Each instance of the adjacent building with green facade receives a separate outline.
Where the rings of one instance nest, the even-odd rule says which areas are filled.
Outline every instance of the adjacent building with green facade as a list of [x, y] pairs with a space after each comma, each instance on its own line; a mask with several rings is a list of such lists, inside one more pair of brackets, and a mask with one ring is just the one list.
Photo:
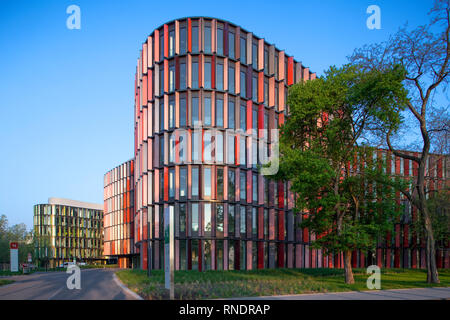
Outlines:
[[34, 206], [35, 257], [37, 258], [40, 265], [47, 263], [49, 267], [55, 267], [69, 261], [84, 262], [88, 264], [100, 262], [104, 262], [103, 255], [103, 205], [58, 198], [49, 198], [47, 204], [38, 204]]

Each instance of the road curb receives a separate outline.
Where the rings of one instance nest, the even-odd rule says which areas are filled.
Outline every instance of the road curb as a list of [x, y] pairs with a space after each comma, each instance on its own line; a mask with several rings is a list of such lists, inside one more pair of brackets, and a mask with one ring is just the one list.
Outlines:
[[128, 288], [128, 287], [123, 284], [117, 276], [115, 272], [113, 275], [113, 278], [117, 285], [118, 285], [127, 293], [134, 297], [135, 299], [140, 300], [144, 300], [141, 296], [136, 293]]

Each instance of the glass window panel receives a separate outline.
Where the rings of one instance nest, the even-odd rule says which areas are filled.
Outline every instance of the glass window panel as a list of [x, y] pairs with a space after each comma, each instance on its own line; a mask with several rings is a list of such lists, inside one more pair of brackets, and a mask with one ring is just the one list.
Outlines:
[[223, 55], [223, 29], [221, 28], [217, 28], [217, 52], [219, 55]]
[[216, 89], [221, 90], [223, 90], [223, 78], [224, 68], [223, 64], [219, 63], [216, 66]]
[[162, 29], [160, 32], [160, 38], [159, 49], [160, 57], [160, 61], [162, 61], [164, 57], [164, 32]]
[[186, 245], [186, 240], [180, 240], [179, 243], [179, 256], [180, 266], [180, 270], [187, 270], [187, 263], [186, 258], [187, 254]]
[[258, 49], [257, 44], [253, 43], [252, 46], [252, 65], [254, 69], [257, 69], [258, 63], [257, 59], [258, 55]]
[[252, 81], [252, 100], [255, 102], [257, 102], [258, 96], [258, 81], [257, 76], [253, 76]]
[[192, 178], [191, 176], [192, 184], [191, 189], [192, 197], [198, 197], [199, 195], [199, 183], [198, 185], [199, 177], [199, 168], [197, 167], [193, 167], [191, 170]]
[[213, 125], [212, 124], [211, 119], [211, 98], [206, 96], [204, 98], [204, 102], [203, 106], [204, 110], [204, 125], [209, 126]]
[[228, 236], [230, 237], [234, 237], [235, 235], [235, 206], [233, 205], [228, 205]]
[[197, 233], [199, 228], [199, 204], [197, 203], [192, 203], [191, 206], [191, 225], [192, 235], [196, 235], [194, 234]]
[[234, 135], [228, 135], [227, 147], [227, 163], [230, 164], [234, 164], [235, 162], [235, 139]]
[[264, 103], [267, 107], [269, 98], [268, 82], [266, 79], [264, 82]]
[[186, 161], [186, 156], [185, 158], [187, 148], [186, 141], [186, 134], [184, 133], [179, 135], [179, 157], [180, 163], [185, 163]]
[[246, 198], [246, 172], [241, 170], [240, 175], [240, 198], [241, 200], [245, 200]]
[[191, 123], [193, 126], [197, 126], [200, 125], [199, 112], [199, 101], [198, 97], [192, 97], [192, 108]]
[[179, 111], [179, 123], [180, 127], [186, 127], [186, 113], [187, 109], [186, 100], [185, 96], [180, 98]]
[[264, 230], [264, 238], [267, 238], [268, 236], [268, 226], [269, 228], [268, 223], [269, 225], [268, 216], [268, 209], [264, 209], [264, 220], [263, 224]]
[[252, 210], [252, 233], [255, 238], [257, 235], [257, 208], [253, 207]]
[[204, 190], [203, 188], [204, 193], [204, 197], [211, 197], [211, 168], [209, 167], [205, 167], [204, 170], [203, 183], [204, 181]]
[[174, 135], [173, 133], [169, 135], [169, 161], [170, 163], [174, 163], [175, 161], [175, 133]]
[[163, 166], [164, 162], [164, 153], [165, 155], [164, 148], [164, 135], [161, 135], [160, 138], [160, 142], [159, 140], [160, 145], [160, 149], [159, 160], [160, 163], [158, 164], [161, 166]]
[[212, 264], [212, 249], [211, 240], [204, 240], [204, 268], [201, 269], [206, 270], [211, 270]]
[[211, 89], [211, 63], [209, 62], [205, 62], [204, 77], [205, 81], [204, 86], [206, 89]]
[[186, 33], [186, 29], [187, 28], [184, 27], [180, 28], [180, 53], [185, 55], [187, 47], [187, 43], [186, 39], [187, 39]]
[[216, 243], [216, 269], [219, 270], [223, 270], [224, 264], [223, 266], [224, 256], [224, 249], [223, 240], [217, 240]]
[[224, 169], [222, 168], [217, 168], [217, 199], [221, 200], [223, 199], [224, 183], [224, 179], [223, 175], [224, 173]]
[[216, 207], [216, 237], [223, 237], [224, 225], [224, 211], [223, 204], [217, 204]]
[[230, 201], [234, 201], [235, 199], [235, 173], [234, 169], [229, 168], [228, 173], [228, 200]]
[[211, 203], [205, 203], [204, 206], [204, 235], [209, 237], [210, 236], [211, 236], [212, 227], [211, 216]]
[[198, 53], [199, 49], [199, 33], [198, 28], [197, 26], [193, 26], [192, 29], [192, 52], [194, 53]]
[[209, 26], [205, 26], [204, 31], [204, 51], [207, 53], [211, 53], [211, 27]]
[[240, 73], [240, 96], [245, 98], [246, 96], [246, 73], [242, 71]]
[[201, 139], [201, 134], [198, 132], [193, 132], [192, 135], [192, 145], [191, 143], [192, 149], [192, 161], [200, 161], [200, 154], [201, 156], [200, 150], [201, 146], [201, 142], [200, 137]]
[[174, 54], [175, 47], [174, 49], [175, 32], [174, 31], [170, 31], [169, 34], [169, 55], [171, 58]]
[[172, 169], [169, 169], [169, 198], [173, 199], [175, 196], [175, 173], [174, 168], [170, 168]]
[[160, 79], [159, 88], [160, 90], [159, 95], [163, 95], [164, 93], [164, 68], [162, 64], [160, 67], [159, 73], [160, 75]]
[[229, 32], [229, 39], [228, 37], [229, 43], [229, 57], [233, 59], [235, 58], [235, 36], [233, 32]]
[[217, 98], [216, 101], [216, 126], [219, 127], [223, 127], [223, 122], [224, 116], [223, 112], [224, 102], [222, 98]]
[[175, 126], [175, 102], [173, 97], [172, 96], [169, 100], [169, 129], [173, 129]]
[[205, 162], [211, 162], [212, 160], [212, 154], [213, 150], [212, 145], [212, 133], [209, 131], [205, 131], [204, 134], [203, 138], [204, 140], [204, 158]]
[[245, 104], [241, 104], [240, 107], [240, 129], [244, 131], [245, 133], [246, 129], [246, 106]]
[[215, 136], [215, 155], [216, 159], [215, 159], [217, 163], [223, 163], [223, 146], [223, 133], [219, 132], [217, 132]]
[[246, 229], [246, 207], [241, 205], [240, 208], [240, 229], [241, 237], [245, 237]]
[[186, 63], [180, 63], [180, 89], [182, 90], [186, 89]]
[[175, 89], [175, 66], [170, 66], [169, 69], [169, 92], [173, 92]]
[[192, 88], [197, 89], [199, 86], [198, 67], [198, 62], [192, 62]]
[[240, 40], [240, 61], [244, 64], [246, 64], [246, 39], [243, 37], [241, 37]]
[[163, 202], [164, 200], [164, 174], [163, 170], [160, 170], [159, 172], [159, 176], [160, 182], [159, 180], [160, 186], [160, 202]]
[[233, 94], [235, 93], [235, 70], [234, 66], [230, 65], [229, 67], [228, 80], [228, 91]]
[[233, 129], [235, 129], [235, 106], [234, 101], [230, 99], [228, 105], [228, 128]]
[[246, 164], [246, 156], [247, 152], [246, 147], [246, 140], [245, 136], [240, 136], [240, 152], [239, 150], [240, 164], [241, 166], [245, 166]]
[[181, 167], [180, 170], [180, 178], [179, 176], [180, 182], [180, 195], [179, 193], [180, 198], [186, 198], [187, 196], [187, 168], [185, 167]]
[[198, 270], [199, 250], [199, 240], [194, 239], [192, 240], [191, 241], [191, 254], [192, 270]]

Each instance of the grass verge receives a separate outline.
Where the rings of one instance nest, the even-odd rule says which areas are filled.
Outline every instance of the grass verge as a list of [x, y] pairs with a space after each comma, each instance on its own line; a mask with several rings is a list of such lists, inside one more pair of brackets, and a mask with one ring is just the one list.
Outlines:
[[[368, 276], [365, 269], [354, 269], [355, 284], [347, 286], [344, 282], [344, 269], [266, 269], [262, 270], [242, 271], [175, 271], [175, 299], [207, 299], [256, 296], [314, 293], [352, 291], [361, 291], [368, 290], [366, 284]], [[445, 287], [450, 286], [450, 270], [446, 269], [439, 270], [441, 284], [431, 285], [426, 283], [426, 271], [418, 269], [382, 269], [381, 282], [381, 289], [421, 288], [435, 286]], [[132, 290], [146, 299], [168, 299], [168, 294], [164, 286], [164, 270], [153, 270], [151, 278], [147, 278], [147, 272], [140, 270], [121, 270], [116, 273], [120, 280]]]
[[14, 282], [13, 280], [1, 279], [0, 280], [0, 286], [6, 285]]

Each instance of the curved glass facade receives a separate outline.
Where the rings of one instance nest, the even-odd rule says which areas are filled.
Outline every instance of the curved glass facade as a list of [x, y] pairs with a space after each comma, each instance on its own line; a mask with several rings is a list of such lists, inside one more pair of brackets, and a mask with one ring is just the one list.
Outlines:
[[133, 258], [135, 254], [134, 233], [134, 160], [130, 160], [109, 171], [104, 175], [104, 255], [109, 259], [116, 261], [120, 268], [125, 268], [133, 266]]
[[[284, 121], [288, 108], [285, 104], [288, 86], [296, 82], [315, 78], [315, 74], [281, 50], [236, 25], [218, 19], [199, 17], [172, 21], [155, 30], [142, 46], [136, 74], [135, 117], [136, 205], [135, 242], [140, 253], [142, 267], [146, 269], [151, 259], [153, 268], [163, 268], [163, 211], [172, 206], [175, 213], [176, 268], [201, 270], [216, 269], [250, 269], [270, 267], [310, 266], [301, 255], [309, 251], [307, 236], [294, 229], [293, 198], [287, 183], [277, 183], [266, 179], [256, 169], [263, 159], [271, 154], [271, 131]], [[152, 258], [148, 259], [148, 244], [152, 249]], [[320, 250], [313, 253], [319, 258]]]

